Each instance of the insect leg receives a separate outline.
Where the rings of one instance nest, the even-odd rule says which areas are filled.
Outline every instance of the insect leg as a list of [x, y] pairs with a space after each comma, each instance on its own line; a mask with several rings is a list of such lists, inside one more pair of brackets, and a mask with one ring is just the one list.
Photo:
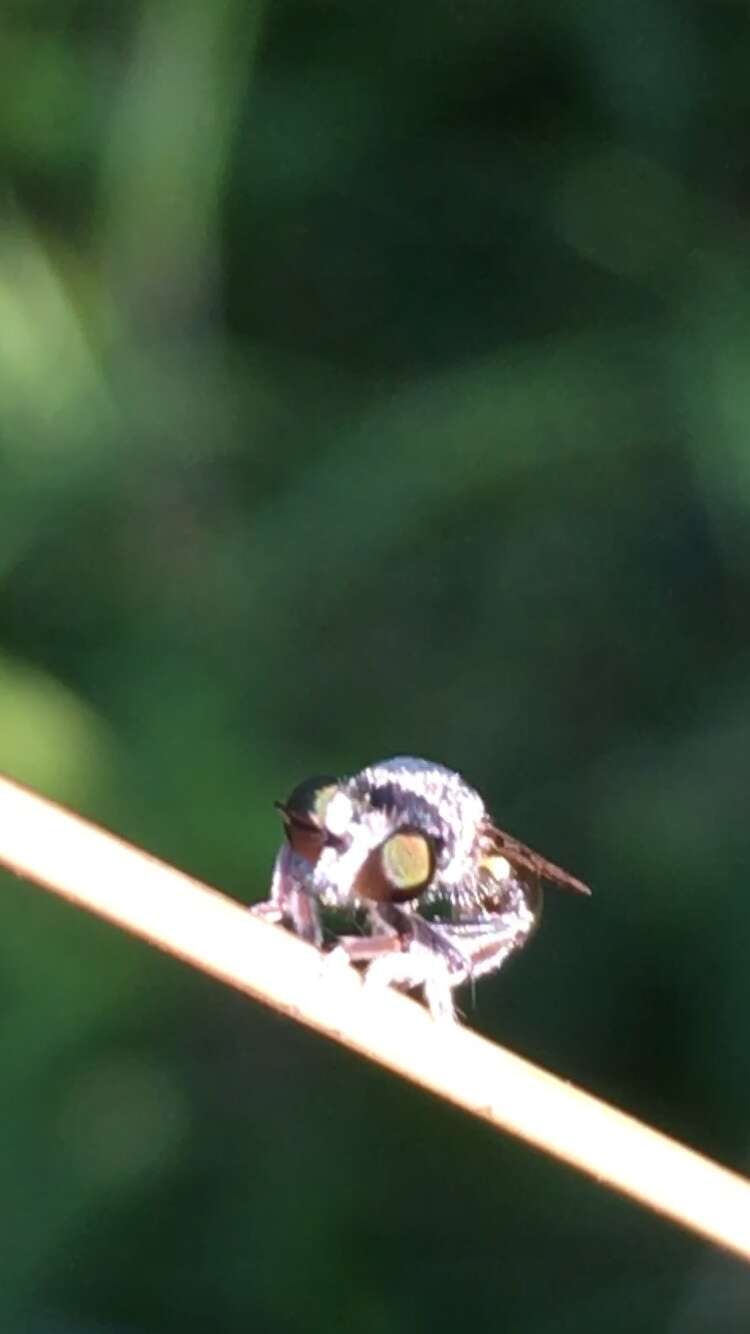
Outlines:
[[369, 966], [373, 976], [396, 985], [422, 988], [429, 1007], [435, 1017], [454, 1014], [451, 992], [463, 983], [499, 969], [510, 954], [523, 945], [537, 924], [541, 907], [539, 894], [520, 882], [514, 882], [514, 894], [508, 894], [502, 912], [488, 912], [451, 922], [429, 921], [396, 905], [379, 905], [377, 912], [401, 935], [404, 960], [401, 964], [385, 959]]
[[512, 915], [504, 912], [448, 924], [437, 924], [434, 929], [444, 934], [449, 942], [461, 951], [467, 963], [467, 977], [474, 979], [499, 968], [508, 956], [523, 945], [535, 927], [538, 915], [525, 905], [520, 905]]
[[253, 913], [271, 922], [289, 924], [300, 937], [319, 947], [322, 942], [322, 931], [317, 904], [305, 886], [305, 877], [310, 871], [309, 863], [297, 854], [285, 842], [280, 849], [275, 862], [269, 900], [251, 906]]
[[390, 986], [409, 991], [421, 988], [433, 1019], [455, 1019], [455, 1011], [452, 999], [452, 989], [456, 984], [443, 955], [435, 953], [433, 949], [413, 941], [400, 943], [396, 949], [391, 948], [379, 954], [369, 962], [365, 976], [366, 985], [378, 987]]
[[368, 984], [393, 986], [406, 990], [421, 989], [434, 1019], [455, 1019], [452, 989], [468, 977], [468, 963], [461, 947], [449, 939], [437, 927], [417, 914], [391, 904], [380, 904], [371, 914], [375, 926], [390, 928], [390, 932], [353, 942], [357, 953], [349, 956], [370, 961], [365, 978]]
[[386, 954], [392, 954], [402, 952], [404, 948], [404, 943], [400, 937], [394, 933], [369, 936], [342, 936], [338, 938], [335, 948], [331, 951], [331, 955], [339, 952], [351, 963], [370, 963]]

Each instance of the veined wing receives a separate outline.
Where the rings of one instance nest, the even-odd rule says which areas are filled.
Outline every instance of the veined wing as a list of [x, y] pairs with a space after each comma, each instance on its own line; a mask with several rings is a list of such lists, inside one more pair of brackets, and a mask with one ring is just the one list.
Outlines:
[[520, 842], [511, 835], [492, 824], [487, 827], [486, 832], [488, 841], [486, 854], [504, 856], [512, 867], [520, 872], [530, 873], [540, 879], [554, 884], [565, 890], [587, 896], [591, 894], [590, 888], [580, 880]]

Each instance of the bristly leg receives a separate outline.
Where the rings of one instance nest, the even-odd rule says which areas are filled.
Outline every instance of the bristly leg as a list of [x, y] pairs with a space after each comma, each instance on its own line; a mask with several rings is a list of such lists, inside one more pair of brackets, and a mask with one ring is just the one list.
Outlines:
[[452, 994], [456, 988], [500, 967], [511, 954], [523, 944], [535, 924], [536, 916], [522, 901], [514, 915], [502, 914], [456, 923], [429, 922], [417, 915], [390, 905], [385, 913], [379, 908], [378, 916], [384, 916], [393, 929], [390, 933], [361, 937], [342, 937], [334, 948], [351, 963], [367, 963], [367, 984], [388, 985], [405, 990], [421, 990], [434, 1018], [443, 1019], [456, 1017]]
[[269, 899], [252, 906], [253, 913], [275, 924], [289, 925], [303, 939], [320, 948], [323, 938], [318, 904], [305, 887], [305, 881], [310, 868], [306, 860], [293, 851], [292, 847], [285, 843], [280, 849], [275, 862]]

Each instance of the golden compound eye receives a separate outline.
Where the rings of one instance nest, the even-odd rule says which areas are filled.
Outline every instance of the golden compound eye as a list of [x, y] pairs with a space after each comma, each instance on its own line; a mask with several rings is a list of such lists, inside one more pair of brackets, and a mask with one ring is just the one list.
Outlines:
[[479, 863], [479, 884], [481, 888], [482, 905], [485, 910], [491, 912], [501, 911], [502, 906], [507, 897], [508, 881], [513, 877], [513, 869], [508, 859], [500, 854], [489, 854], [484, 856]]
[[381, 863], [385, 877], [395, 890], [412, 894], [419, 892], [426, 886], [432, 874], [434, 863], [432, 846], [429, 840], [421, 833], [409, 831], [399, 831], [386, 840], [380, 850]]
[[491, 854], [483, 858], [480, 864], [480, 871], [484, 871], [489, 878], [499, 883], [501, 883], [510, 877], [512, 873], [512, 868], [510, 863], [507, 858], [499, 854]]
[[357, 878], [355, 889], [360, 896], [374, 901], [398, 903], [417, 897], [429, 884], [435, 869], [435, 855], [432, 841], [418, 830], [402, 829], [389, 836], [378, 848], [373, 849], [365, 861]]
[[516, 868], [508, 858], [498, 853], [491, 853], [482, 857], [479, 866], [479, 883], [482, 907], [488, 912], [497, 913], [504, 911], [515, 896], [522, 895], [529, 911], [536, 916], [540, 916], [542, 903], [542, 891], [540, 877], [532, 872]]

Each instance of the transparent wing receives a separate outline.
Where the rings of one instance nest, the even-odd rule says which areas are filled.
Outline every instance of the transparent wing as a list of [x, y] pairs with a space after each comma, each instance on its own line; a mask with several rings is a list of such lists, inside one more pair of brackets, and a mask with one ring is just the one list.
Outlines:
[[591, 892], [590, 888], [580, 880], [520, 842], [493, 824], [486, 827], [485, 833], [489, 841], [488, 853], [505, 857], [514, 869], [520, 873], [530, 874], [538, 879], [552, 883], [565, 890], [589, 896]]

